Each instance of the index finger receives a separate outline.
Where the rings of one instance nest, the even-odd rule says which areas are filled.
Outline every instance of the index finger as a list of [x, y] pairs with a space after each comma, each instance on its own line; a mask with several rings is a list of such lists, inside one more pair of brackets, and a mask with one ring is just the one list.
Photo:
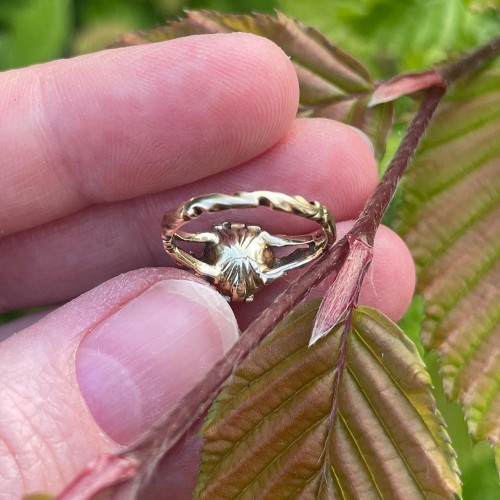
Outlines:
[[2, 235], [26, 229], [56, 219], [92, 204], [127, 199], [164, 190], [197, 180], [240, 164], [262, 153], [284, 136], [295, 116], [298, 100], [298, 85], [294, 70], [286, 56], [278, 47], [266, 39], [246, 34], [226, 34], [189, 37], [162, 43], [106, 51], [65, 61], [58, 61], [0, 75], [0, 85], [4, 90], [0, 97], [0, 226]]

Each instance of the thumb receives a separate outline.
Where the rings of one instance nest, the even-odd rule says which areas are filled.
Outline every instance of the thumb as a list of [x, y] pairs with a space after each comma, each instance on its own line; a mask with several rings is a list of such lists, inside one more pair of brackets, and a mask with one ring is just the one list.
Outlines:
[[236, 340], [238, 331], [233, 313], [223, 298], [203, 283], [182, 271], [162, 269], [144, 269], [117, 277], [56, 310], [35, 324], [0, 344], [0, 491], [9, 492], [13, 498], [34, 491], [48, 491], [56, 493], [97, 453], [116, 452], [123, 445], [137, 437], [184, 396], [224, 354]]

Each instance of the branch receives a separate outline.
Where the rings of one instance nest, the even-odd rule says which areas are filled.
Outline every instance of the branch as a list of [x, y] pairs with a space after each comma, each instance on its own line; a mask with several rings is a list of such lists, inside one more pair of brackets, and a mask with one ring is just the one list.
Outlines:
[[220, 391], [225, 380], [229, 377], [236, 366], [247, 356], [290, 310], [294, 308], [311, 289], [315, 285], [332, 273], [332, 266], [338, 269], [347, 257], [349, 248], [347, 240], [343, 238], [299, 280], [294, 281], [291, 286], [276, 299], [246, 330], [231, 349], [185, 397], [179, 404], [156, 425], [122, 452], [119, 456], [141, 464], [140, 472], [135, 480], [137, 489], [146, 484], [162, 458], [184, 435], [199, 418], [204, 414]]
[[500, 37], [496, 37], [483, 46], [458, 60], [443, 67], [437, 70], [448, 85], [455, 83], [460, 79], [473, 72], [495, 57], [500, 54]]
[[441, 99], [445, 93], [445, 89], [437, 87], [427, 91], [416, 114], [387, 169], [376, 189], [365, 205], [363, 210], [349, 234], [354, 237], [364, 239], [372, 247], [376, 231], [391, 200], [402, 176], [412, 159], [432, 117]]

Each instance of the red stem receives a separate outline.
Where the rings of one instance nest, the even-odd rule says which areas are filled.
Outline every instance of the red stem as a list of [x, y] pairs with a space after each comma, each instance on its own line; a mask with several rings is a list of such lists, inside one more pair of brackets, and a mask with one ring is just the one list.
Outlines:
[[373, 245], [375, 234], [377, 229], [398, 185], [401, 178], [412, 159], [432, 117], [439, 103], [445, 92], [444, 88], [436, 87], [428, 90], [403, 139], [400, 144], [396, 153], [372, 196], [368, 200], [363, 210], [349, 234], [357, 238], [364, 238], [369, 245]]

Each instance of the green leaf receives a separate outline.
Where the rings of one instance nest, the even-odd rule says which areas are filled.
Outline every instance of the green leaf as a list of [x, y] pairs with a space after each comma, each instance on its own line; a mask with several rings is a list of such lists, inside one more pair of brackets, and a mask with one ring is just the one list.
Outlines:
[[487, 70], [463, 82], [452, 91], [438, 112], [405, 181], [400, 213], [399, 230], [410, 247], [417, 266], [418, 281], [417, 290], [425, 299], [425, 319], [423, 323], [422, 340], [427, 349], [438, 349], [444, 388], [447, 396], [462, 403], [470, 432], [475, 439], [487, 439], [498, 447], [500, 439], [500, 191], [500, 68]]
[[190, 8], [195, 9], [200, 9], [200, 8], [243, 13], [244, 12], [273, 12], [276, 4], [275, 0], [190, 0], [189, 3]]
[[[461, 52], [485, 42], [498, 34], [499, 27], [498, 0], [434, 0], [430, 1], [414, 0], [399, 1], [389, 0], [362, 0], [355, 2], [351, 0], [317, 0], [313, 2], [305, 2], [301, 0], [279, 0], [278, 5], [280, 9], [319, 29], [343, 47], [355, 53], [372, 71], [377, 78], [387, 78], [404, 71], [412, 71], [426, 69], [455, 53]], [[497, 10], [477, 9], [478, 4], [497, 2]]]
[[450, 498], [461, 489], [454, 455], [440, 415], [436, 412], [425, 367], [414, 346], [397, 326], [373, 309], [361, 307], [354, 311], [346, 342], [341, 324], [311, 348], [307, 347], [319, 303], [314, 301], [299, 308], [289, 315], [237, 369], [213, 405], [203, 429], [202, 463], [196, 496], [200, 498], [441, 498]]
[[237, 31], [253, 33], [267, 38], [278, 44], [290, 58], [297, 73], [300, 89], [300, 116], [317, 116], [337, 119], [361, 129], [372, 139], [378, 157], [383, 156], [387, 136], [392, 126], [393, 108], [391, 102], [368, 108], [371, 94], [375, 86], [366, 68], [352, 56], [331, 43], [319, 32], [302, 24], [296, 20], [279, 13], [274, 17], [262, 14], [244, 15], [223, 14], [205, 10], [203, 11], [189, 11], [186, 18], [157, 29], [124, 35], [119, 45], [134, 45], [162, 41], [194, 34], [213, 33], [224, 33]]
[[72, 4], [70, 0], [20, 0], [16, 2], [7, 3], [0, 6], [0, 65], [0, 69], [25, 66], [32, 64], [46, 61], [62, 55], [72, 23]]

